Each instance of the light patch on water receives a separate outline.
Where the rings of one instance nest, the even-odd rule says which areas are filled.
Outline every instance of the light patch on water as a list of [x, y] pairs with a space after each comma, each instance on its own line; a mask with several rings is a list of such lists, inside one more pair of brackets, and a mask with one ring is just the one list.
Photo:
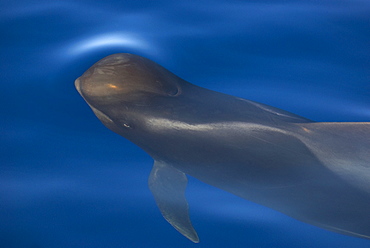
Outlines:
[[74, 56], [89, 52], [101, 48], [105, 48], [115, 46], [119, 46], [146, 50], [149, 49], [149, 45], [141, 38], [138, 37], [138, 36], [127, 33], [113, 32], [115, 33], [102, 34], [95, 36], [90, 37], [74, 43], [67, 48], [67, 54]]

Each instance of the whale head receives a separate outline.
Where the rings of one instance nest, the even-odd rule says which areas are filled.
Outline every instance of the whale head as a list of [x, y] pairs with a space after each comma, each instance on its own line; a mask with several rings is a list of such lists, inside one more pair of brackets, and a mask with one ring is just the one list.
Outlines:
[[154, 96], [176, 96], [179, 92], [179, 86], [176, 82], [180, 79], [164, 68], [150, 60], [136, 55], [120, 53], [107, 56], [96, 63], [91, 67], [80, 77], [75, 82], [76, 88], [89, 104], [97, 106], [115, 104], [119, 102], [138, 104], [147, 97]]
[[107, 127], [120, 134], [126, 133], [125, 129], [131, 129], [140, 126], [141, 119], [146, 119], [150, 115], [167, 112], [162, 110], [168, 107], [168, 98], [175, 98], [181, 95], [181, 84], [187, 83], [185, 81], [154, 62], [148, 59], [132, 54], [119, 53], [108, 56], [102, 59], [89, 68], [84, 74], [75, 80], [75, 86], [77, 90], [91, 108], [95, 114]]

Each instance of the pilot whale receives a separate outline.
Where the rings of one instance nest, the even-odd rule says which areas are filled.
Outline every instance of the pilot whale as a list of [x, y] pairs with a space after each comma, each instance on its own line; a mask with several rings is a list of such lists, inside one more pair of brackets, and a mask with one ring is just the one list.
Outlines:
[[182, 79], [150, 60], [136, 55], [120, 53], [107, 56], [96, 63], [74, 82], [77, 90], [95, 114], [106, 127], [136, 144], [149, 154], [155, 161], [149, 177], [149, 187], [164, 218], [178, 231], [193, 242], [199, 242], [199, 238], [190, 221], [187, 201], [184, 195], [187, 184], [187, 175], [246, 199], [276, 210], [298, 220], [335, 232], [361, 238], [370, 239], [370, 122], [345, 123], [315, 122], [283, 110], [263, 104], [213, 91], [194, 85]]

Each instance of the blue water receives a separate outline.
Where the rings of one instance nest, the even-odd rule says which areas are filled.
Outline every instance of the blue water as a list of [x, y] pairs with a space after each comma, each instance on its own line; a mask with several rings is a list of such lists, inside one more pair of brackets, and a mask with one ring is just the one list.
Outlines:
[[239, 198], [190, 178], [187, 194], [192, 220], [202, 242], [193, 244], [178, 233], [163, 219], [147, 187], [147, 180], [152, 164], [152, 159], [137, 147], [104, 127], [74, 89], [74, 80], [96, 61], [109, 54], [120, 52], [134, 53], [152, 59], [188, 81], [204, 87], [275, 106], [317, 121], [370, 121], [370, 2], [366, 0], [309, 1], [305, 0], [246, 1], [228, 0], [171, 1], [167, 0], [145, 1], [79, 1], [1, 0], [0, 5], [0, 85], [1, 136], [0, 191], [0, 247], [141, 247], [246, 247], [250, 248], [279, 247], [289, 248], [336, 247], [364, 248], [370, 246], [370, 241], [336, 234], [299, 222], [274, 211]]

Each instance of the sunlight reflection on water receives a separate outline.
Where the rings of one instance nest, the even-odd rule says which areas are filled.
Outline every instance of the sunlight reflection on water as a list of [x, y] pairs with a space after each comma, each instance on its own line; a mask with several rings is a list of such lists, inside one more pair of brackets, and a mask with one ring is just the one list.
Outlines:
[[141, 39], [137, 38], [132, 35], [128, 34], [113, 33], [111, 34], [103, 34], [83, 40], [84, 41], [74, 43], [68, 50], [68, 54], [72, 56], [78, 55], [82, 53], [90, 52], [103, 47], [107, 47], [114, 46], [126, 48], [138, 48], [144, 50], [154, 49], [151, 47]]

